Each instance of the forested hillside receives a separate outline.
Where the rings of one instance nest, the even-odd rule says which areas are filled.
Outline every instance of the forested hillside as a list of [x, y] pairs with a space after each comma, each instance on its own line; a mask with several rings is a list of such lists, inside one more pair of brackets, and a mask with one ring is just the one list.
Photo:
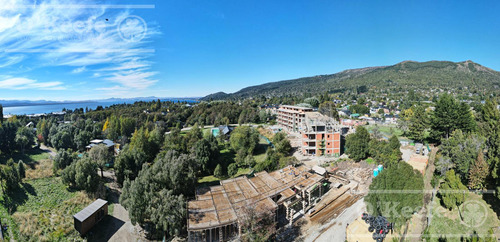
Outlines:
[[215, 99], [236, 99], [261, 96], [270, 97], [296, 95], [302, 96], [306, 93], [314, 95], [327, 92], [331, 93], [362, 92], [368, 91], [380, 93], [403, 93], [409, 89], [413, 89], [430, 94], [438, 92], [451, 91], [457, 94], [484, 94], [498, 93], [500, 84], [500, 72], [491, 69], [470, 61], [459, 62], [439, 61], [419, 62], [405, 61], [392, 66], [374, 67], [346, 70], [335, 74], [315, 76], [269, 83], [244, 88], [238, 92], [227, 94], [220, 92], [206, 96], [204, 100]]

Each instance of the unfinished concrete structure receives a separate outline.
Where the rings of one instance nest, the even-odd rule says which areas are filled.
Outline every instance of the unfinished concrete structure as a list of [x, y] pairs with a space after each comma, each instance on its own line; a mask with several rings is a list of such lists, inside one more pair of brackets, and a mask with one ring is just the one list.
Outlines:
[[300, 147], [302, 154], [307, 155], [321, 156], [325, 155], [339, 157], [342, 153], [342, 137], [348, 132], [349, 127], [341, 124], [337, 120], [317, 112], [313, 112], [312, 108], [306, 108], [286, 105], [282, 105], [278, 110], [277, 123], [284, 129], [289, 132], [295, 132], [300, 133], [301, 141], [301, 147]]
[[304, 166], [297, 167], [290, 166], [270, 173], [264, 171], [256, 173], [254, 177], [249, 178], [245, 176], [227, 180], [219, 181], [221, 185], [196, 189], [196, 200], [188, 201], [188, 241], [227, 241], [242, 234], [240, 223], [242, 218], [246, 217], [247, 208], [252, 207], [256, 213], [272, 212], [277, 221], [284, 221], [291, 224], [300, 210], [306, 211], [317, 203], [320, 197], [326, 192], [327, 188], [324, 177], [314, 173], [308, 168]]
[[342, 125], [334, 119], [316, 112], [309, 112], [311, 113], [306, 113], [303, 121], [299, 129], [300, 135], [301, 133], [302, 154], [307, 155], [314, 155], [319, 156], [326, 155], [339, 157], [342, 153], [342, 137], [348, 131], [348, 127]]
[[285, 105], [281, 105], [279, 109], [277, 111], [277, 123], [281, 126], [288, 131], [295, 132], [297, 132], [302, 122], [305, 117], [305, 114], [314, 110], [312, 108], [308, 108], [296, 106]]

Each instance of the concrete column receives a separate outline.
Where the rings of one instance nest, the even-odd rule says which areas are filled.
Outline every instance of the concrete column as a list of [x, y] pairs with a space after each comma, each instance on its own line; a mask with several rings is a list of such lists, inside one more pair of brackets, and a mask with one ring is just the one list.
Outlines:
[[306, 200], [305, 191], [301, 192], [303, 193], [302, 196], [302, 200], [303, 208], [302, 208], [305, 214], [306, 202], [305, 198]]
[[225, 227], [220, 227], [219, 230], [219, 241], [223, 242], [221, 241], [223, 241], [223, 228]]
[[238, 236], [241, 237], [242, 231], [241, 230], [241, 226], [238, 225]]

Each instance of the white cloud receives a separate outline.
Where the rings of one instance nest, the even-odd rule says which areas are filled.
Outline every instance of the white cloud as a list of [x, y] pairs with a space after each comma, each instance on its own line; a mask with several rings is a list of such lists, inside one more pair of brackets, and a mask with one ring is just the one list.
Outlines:
[[77, 68], [73, 70], [72, 71], [73, 74], [78, 74], [83, 72], [86, 71], [86, 67], [84, 65], [83, 67]]
[[52, 90], [64, 90], [63, 83], [61, 82], [38, 82], [38, 81], [26, 78], [10, 78], [2, 81], [0, 81], [0, 89], [22, 90], [27, 89]]
[[111, 87], [97, 88], [94, 90], [103, 91], [124, 91], [128, 90], [128, 89], [121, 86], [115, 86]]
[[[154, 51], [151, 47], [151, 38], [160, 34], [157, 25], [136, 20], [133, 30], [134, 36], [140, 36], [141, 24], [146, 24], [144, 38], [139, 41], [128, 41], [123, 39], [130, 35], [131, 28], [120, 29], [120, 25], [127, 22], [131, 15], [128, 9], [120, 9], [112, 8], [108, 5], [96, 5], [100, 2], [93, 0], [43, 0], [34, 2], [25, 0], [0, 0], [5, 7], [0, 7], [0, 49], [6, 51], [0, 53], [0, 67], [8, 66], [21, 62], [26, 58], [19, 54], [12, 56], [13, 53], [26, 53], [30, 59], [38, 59], [38, 68], [57, 66], [66, 66], [73, 67], [72, 73], [93, 72], [93, 77], [101, 77], [124, 88], [133, 89], [145, 89], [154, 85], [158, 81], [153, 77], [158, 73], [151, 70], [152, 63], [146, 60], [154, 55]], [[92, 5], [92, 8], [70, 8], [60, 7], [61, 4], [72, 6]]]
[[16, 56], [12, 56], [6, 57], [6, 61], [4, 63], [0, 63], [0, 68], [8, 67], [9, 66], [19, 63], [24, 60], [24, 56], [22, 55], [14, 55]]

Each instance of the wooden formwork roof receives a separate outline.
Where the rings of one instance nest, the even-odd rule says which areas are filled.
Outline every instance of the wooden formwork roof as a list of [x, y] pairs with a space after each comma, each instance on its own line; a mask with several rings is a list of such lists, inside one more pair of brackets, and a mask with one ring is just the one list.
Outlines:
[[[243, 216], [246, 208], [253, 206], [257, 212], [271, 211], [276, 209], [278, 205], [289, 198], [294, 196], [295, 192], [290, 188], [294, 187], [298, 184], [315, 184], [323, 178], [319, 175], [310, 173], [308, 168], [304, 167], [294, 167], [290, 166], [281, 170], [270, 173], [264, 172], [256, 173], [254, 178], [240, 177], [221, 181], [220, 185], [207, 188], [201, 188], [196, 191], [196, 200], [188, 201], [188, 230], [200, 230], [213, 228], [236, 223], [239, 217]], [[277, 195], [281, 195], [277, 203], [271, 198]]]

